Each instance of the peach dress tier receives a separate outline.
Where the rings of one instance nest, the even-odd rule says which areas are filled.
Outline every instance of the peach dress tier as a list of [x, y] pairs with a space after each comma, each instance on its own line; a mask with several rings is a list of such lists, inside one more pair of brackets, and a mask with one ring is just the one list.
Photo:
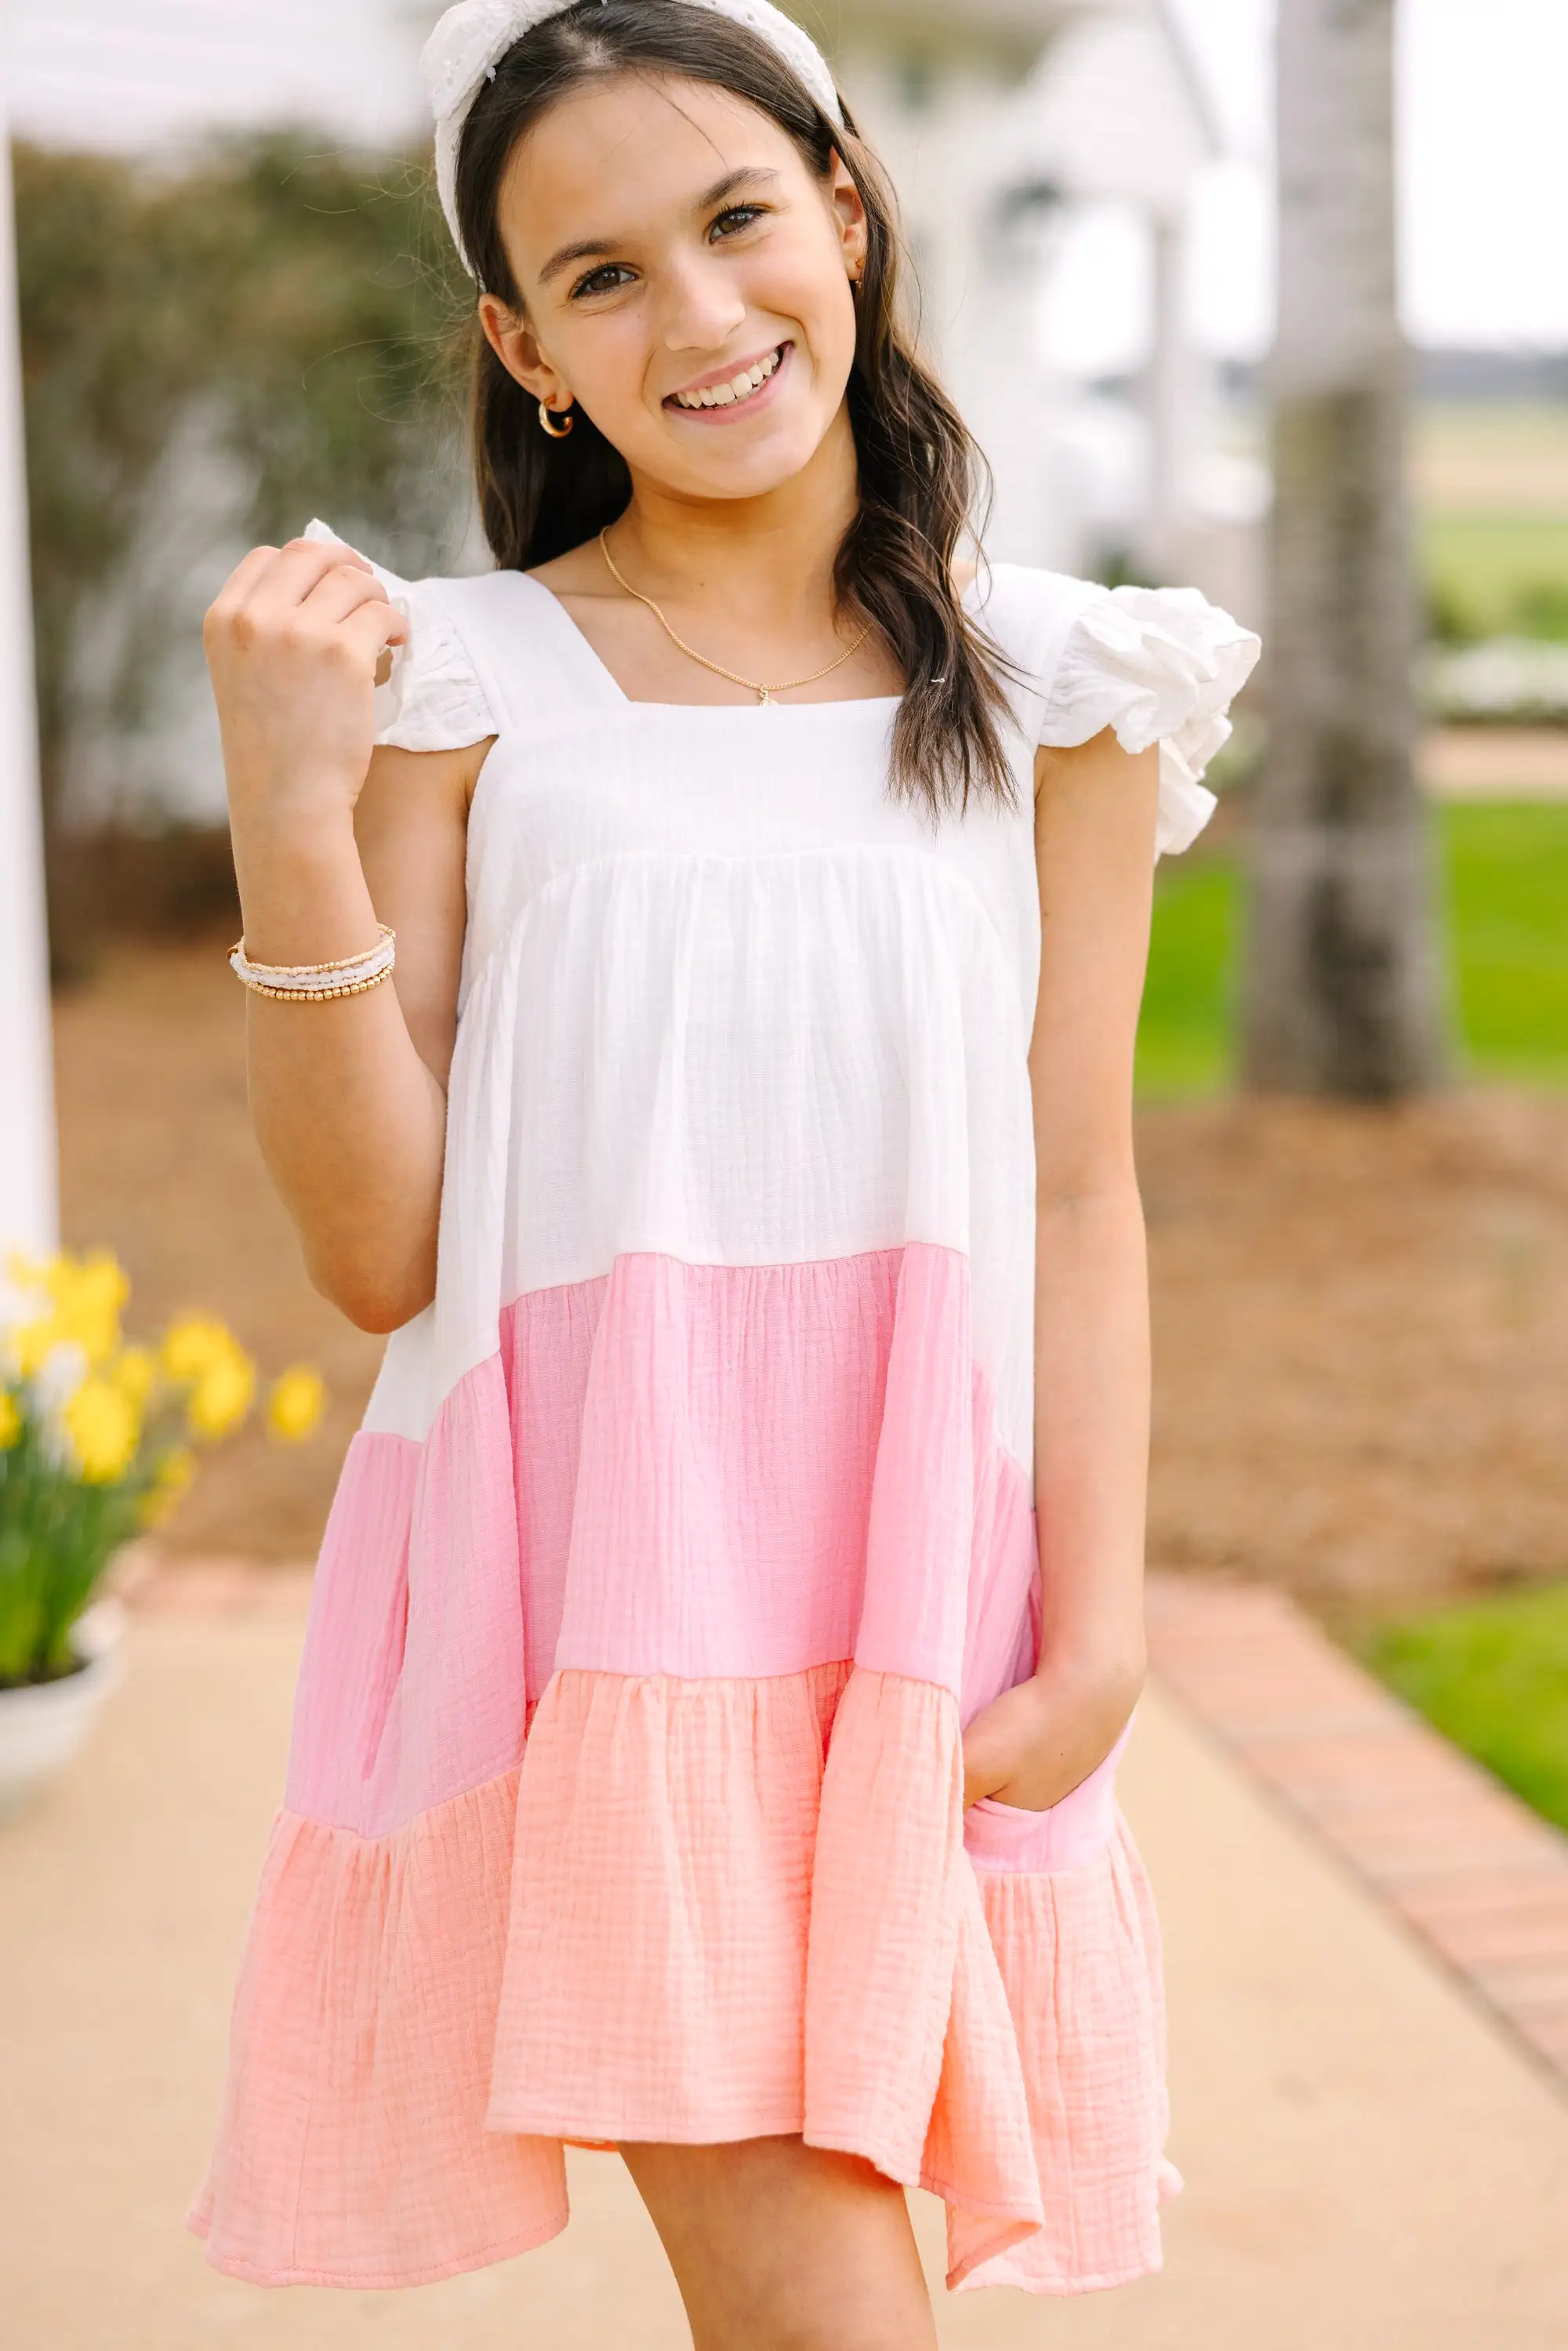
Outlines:
[[1040, 961], [1032, 756], [1113, 729], [1130, 751], [1162, 745], [1158, 850], [1185, 849], [1216, 805], [1200, 778], [1259, 642], [1192, 590], [1116, 589], [999, 564], [968, 590], [972, 611], [1017, 664], [1009, 736], [1018, 808], [980, 799], [937, 820], [887, 789], [893, 699], [730, 708], [632, 703], [548, 590], [518, 572], [386, 584], [412, 624], [378, 705], [378, 740], [422, 751], [494, 738], [470, 812], [465, 940], [434, 1303], [396, 1332], [343, 1468], [317, 1572], [287, 1770], [236, 1985], [227, 2090], [211, 2170], [189, 2217], [219, 2269], [263, 2283], [408, 2286], [517, 2255], [566, 2226], [565, 2145], [724, 2141], [792, 2132], [936, 2191], [948, 2207], [949, 2283], [1067, 2294], [1114, 2286], [1160, 2266], [1159, 2206], [1181, 2183], [1167, 2156], [1165, 2008], [1157, 1914], [1114, 1784], [1122, 1746], [1049, 1812], [962, 1802], [964, 1725], [1034, 1667], [1041, 1632], [1032, 1470], [1035, 1198], [1030, 1042]]

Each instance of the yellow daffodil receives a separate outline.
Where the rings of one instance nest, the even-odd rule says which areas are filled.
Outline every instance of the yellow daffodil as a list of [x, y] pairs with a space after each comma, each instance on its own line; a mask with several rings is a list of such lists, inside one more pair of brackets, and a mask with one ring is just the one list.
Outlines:
[[226, 1434], [245, 1418], [253, 1399], [256, 1377], [255, 1365], [232, 1340], [224, 1352], [214, 1355], [202, 1372], [192, 1393], [187, 1408], [187, 1423], [193, 1436], [213, 1440]]
[[99, 1250], [79, 1258], [64, 1251], [46, 1262], [11, 1252], [6, 1268], [14, 1283], [49, 1302], [15, 1328], [11, 1335], [12, 1350], [23, 1376], [34, 1377], [53, 1351], [63, 1344], [79, 1348], [89, 1365], [101, 1363], [120, 1346], [120, 1317], [130, 1292], [129, 1280], [110, 1251]]
[[90, 1364], [99, 1364], [120, 1345], [120, 1314], [130, 1295], [130, 1281], [111, 1252], [100, 1249], [78, 1259], [63, 1252], [47, 1268], [46, 1286], [54, 1304], [54, 1319], [59, 1338], [80, 1346]]
[[188, 1448], [180, 1446], [166, 1452], [159, 1463], [154, 1485], [143, 1499], [141, 1514], [141, 1523], [147, 1527], [165, 1523], [172, 1514], [180, 1497], [191, 1482], [195, 1471], [195, 1458]]
[[9, 1390], [0, 1389], [0, 1450], [11, 1449], [19, 1442], [23, 1427], [23, 1416], [15, 1396]]
[[297, 1365], [281, 1374], [271, 1388], [267, 1406], [267, 1421], [273, 1434], [285, 1441], [300, 1441], [310, 1436], [319, 1421], [325, 1403], [325, 1387], [320, 1374], [311, 1366]]
[[144, 1406], [158, 1376], [158, 1358], [153, 1350], [143, 1345], [127, 1345], [106, 1367], [106, 1374], [139, 1407]]
[[187, 1406], [187, 1424], [191, 1435], [210, 1440], [225, 1435], [246, 1416], [255, 1393], [256, 1367], [227, 1327], [216, 1318], [192, 1314], [172, 1324], [165, 1334], [159, 1355], [160, 1368], [168, 1379], [192, 1386]]
[[101, 1375], [92, 1374], [83, 1381], [62, 1411], [64, 1424], [77, 1453], [82, 1477], [88, 1483], [112, 1483], [123, 1476], [133, 1463], [140, 1437], [140, 1416], [134, 1405], [120, 1389]]
[[182, 1382], [200, 1379], [213, 1364], [227, 1359], [238, 1345], [224, 1323], [212, 1316], [190, 1315], [176, 1322], [166, 1331], [160, 1353], [161, 1367], [170, 1379]]

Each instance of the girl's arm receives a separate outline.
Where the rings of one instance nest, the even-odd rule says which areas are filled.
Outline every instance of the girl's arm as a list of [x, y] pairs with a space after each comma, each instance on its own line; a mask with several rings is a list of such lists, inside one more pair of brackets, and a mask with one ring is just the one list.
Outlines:
[[445, 1083], [453, 1046], [465, 918], [464, 861], [468, 802], [487, 743], [459, 752], [413, 755], [373, 747], [373, 691], [379, 660], [405, 628], [363, 561], [343, 549], [297, 540], [282, 550], [257, 549], [240, 566], [209, 611], [204, 634], [219, 710], [246, 945], [254, 962], [311, 964], [364, 952], [376, 944], [378, 917], [398, 932], [394, 977], [360, 996], [299, 1004], [247, 994], [247, 1062], [251, 1112], [263, 1153], [298, 1228], [312, 1283], [363, 1330], [387, 1332], [417, 1313], [433, 1298], [444, 1138]]
[[1037, 1161], [1037, 1255], [1035, 1297], [1035, 1481], [1045, 1633], [1037, 1674], [978, 1716], [966, 1735], [966, 1802], [986, 1794], [1030, 1810], [1055, 1803], [1104, 1759], [1132, 1711], [1145, 1675], [1143, 1589], [1150, 1410], [1150, 1336], [1145, 1227], [1133, 1156], [1133, 1054], [1148, 952], [1159, 750], [1129, 756], [1108, 732], [1075, 750], [1042, 750], [1037, 762], [1035, 832], [1042, 935], [1040, 987], [1030, 1059]]

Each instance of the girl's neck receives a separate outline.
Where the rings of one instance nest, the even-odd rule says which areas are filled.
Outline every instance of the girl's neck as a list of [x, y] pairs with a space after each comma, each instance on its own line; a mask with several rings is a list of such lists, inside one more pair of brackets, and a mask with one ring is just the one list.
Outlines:
[[854, 447], [847, 416], [843, 413], [805, 469], [779, 488], [758, 498], [698, 500], [684, 497], [660, 484], [634, 477], [632, 503], [610, 533], [618, 562], [638, 587], [674, 609], [715, 606], [763, 622], [798, 622], [832, 603], [833, 565], [856, 509], [858, 491]]

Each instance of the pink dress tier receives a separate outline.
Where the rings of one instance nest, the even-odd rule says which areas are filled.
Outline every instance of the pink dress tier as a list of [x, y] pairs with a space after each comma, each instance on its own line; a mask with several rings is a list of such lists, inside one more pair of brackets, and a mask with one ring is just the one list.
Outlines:
[[716, 708], [630, 702], [550, 592], [521, 573], [387, 584], [411, 622], [378, 708], [378, 740], [420, 751], [494, 739], [470, 814], [465, 930], [434, 1302], [395, 1333], [344, 1467], [319, 1560], [288, 1766], [235, 1991], [227, 2093], [209, 2174], [190, 2217], [219, 2269], [265, 2283], [406, 2286], [502, 2260], [549, 2240], [568, 2221], [564, 2146], [803, 2135], [946, 2200], [951, 2283], [1065, 2294], [1113, 2286], [1160, 2266], [1159, 2205], [1172, 2192], [1160, 1934], [1145, 1871], [1114, 1790], [1124, 1744], [1049, 1812], [962, 1802], [963, 1726], [1034, 1666], [1041, 1633], [1033, 1475], [1034, 1143], [1028, 1055], [1040, 967], [1032, 756], [1113, 728], [1129, 750], [1162, 745], [1158, 852], [1185, 849], [1216, 805], [1200, 780], [1259, 642], [1193, 590], [1118, 590], [1001, 564], [969, 590], [972, 610], [1018, 665], [1009, 732], [1019, 802], [933, 819], [886, 789], [893, 700]]

